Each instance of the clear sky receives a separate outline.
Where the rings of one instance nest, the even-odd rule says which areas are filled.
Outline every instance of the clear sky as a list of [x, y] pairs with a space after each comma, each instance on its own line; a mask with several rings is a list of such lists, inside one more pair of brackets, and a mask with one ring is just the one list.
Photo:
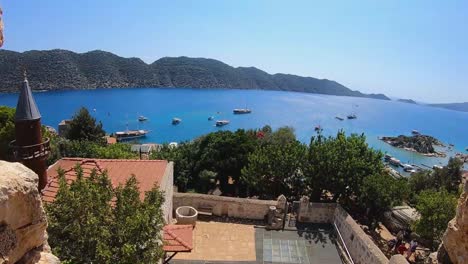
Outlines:
[[254, 66], [270, 73], [287, 73], [335, 80], [353, 89], [368, 93], [384, 93], [389, 96], [414, 99], [427, 102], [457, 102], [468, 101], [468, 1], [390, 0], [344, 1], [202, 0], [170, 0], [166, 1], [146, 0], [79, 0], [0, 0], [0, 5], [4, 9], [5, 41], [4, 49], [19, 51], [61, 48], [79, 52], [84, 52], [97, 49], [109, 51], [124, 57], [138, 57], [149, 63], [164, 56], [183, 56], [215, 58], [233, 66]]

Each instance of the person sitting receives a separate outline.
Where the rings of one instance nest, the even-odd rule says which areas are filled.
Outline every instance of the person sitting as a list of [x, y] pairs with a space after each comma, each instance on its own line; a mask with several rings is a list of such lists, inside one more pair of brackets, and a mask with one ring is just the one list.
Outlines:
[[403, 243], [401, 243], [398, 247], [397, 249], [398, 253], [404, 256], [405, 251], [407, 251], [406, 245]]

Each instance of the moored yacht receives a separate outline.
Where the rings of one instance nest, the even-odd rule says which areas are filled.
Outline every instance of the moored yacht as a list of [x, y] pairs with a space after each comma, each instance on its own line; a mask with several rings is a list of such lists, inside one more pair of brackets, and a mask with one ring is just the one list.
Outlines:
[[216, 122], [216, 126], [219, 127], [224, 126], [230, 123], [230, 121], [228, 120], [217, 120]]
[[139, 116], [138, 119], [138, 121], [143, 122], [143, 121], [147, 121], [149, 119], [147, 117], [143, 116]]
[[384, 160], [388, 162], [392, 157], [391, 155], [387, 154], [384, 155]]
[[399, 166], [401, 165], [401, 161], [397, 159], [392, 157], [393, 158], [390, 158], [388, 162], [390, 162], [388, 163], [395, 166]]
[[233, 112], [235, 114], [247, 114], [251, 113], [251, 110], [247, 108], [242, 108], [238, 109], [234, 109]]
[[179, 124], [179, 122], [180, 124], [182, 120], [179, 118], [173, 118], [172, 120], [172, 124], [175, 125]]
[[354, 114], [351, 114], [346, 117], [349, 119], [355, 119], [358, 117]]
[[148, 132], [149, 134], [149, 131], [147, 130], [127, 130], [125, 131], [119, 131], [115, 132], [115, 136], [117, 140], [118, 141], [122, 141], [135, 139], [145, 137]]

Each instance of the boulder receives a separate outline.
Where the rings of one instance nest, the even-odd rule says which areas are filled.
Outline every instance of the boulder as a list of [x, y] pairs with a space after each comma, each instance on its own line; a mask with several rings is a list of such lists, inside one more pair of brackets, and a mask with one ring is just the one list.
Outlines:
[[443, 247], [439, 247], [444, 249], [448, 255], [451, 261], [456, 264], [468, 263], [468, 195], [468, 182], [465, 182], [464, 186], [464, 190], [459, 199], [456, 212], [456, 216], [450, 221], [442, 239]]
[[38, 176], [32, 171], [19, 163], [11, 163], [0, 160], [0, 263], [15, 263], [28, 253], [42, 247], [47, 241], [46, 229], [47, 225], [46, 216], [42, 204], [41, 198], [37, 188], [38, 186]]

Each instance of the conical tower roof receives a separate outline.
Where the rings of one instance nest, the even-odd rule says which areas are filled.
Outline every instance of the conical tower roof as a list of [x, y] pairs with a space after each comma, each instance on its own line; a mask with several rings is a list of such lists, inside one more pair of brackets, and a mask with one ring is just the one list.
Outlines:
[[21, 90], [16, 109], [15, 117], [15, 121], [19, 121], [36, 120], [41, 118], [40, 114], [28, 83], [28, 81], [25, 77]]

